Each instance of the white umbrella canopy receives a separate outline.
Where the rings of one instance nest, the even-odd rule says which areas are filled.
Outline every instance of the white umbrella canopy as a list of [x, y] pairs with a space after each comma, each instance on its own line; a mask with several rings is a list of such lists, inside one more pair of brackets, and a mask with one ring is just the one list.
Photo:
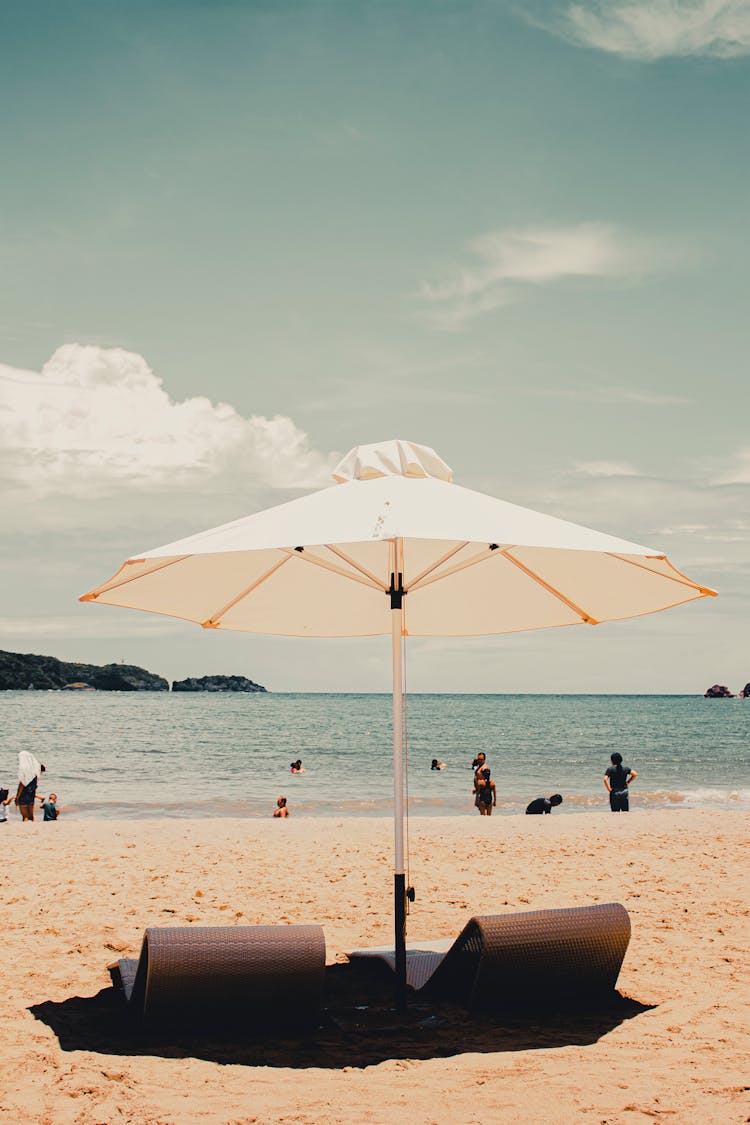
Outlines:
[[[80, 599], [169, 615], [200, 623], [203, 627], [290, 636], [341, 637], [391, 634], [390, 577], [400, 570], [404, 586], [403, 633], [414, 636], [469, 636], [616, 620], [654, 612], [714, 593], [680, 574], [662, 552], [548, 516], [451, 484], [451, 472], [432, 450], [404, 441], [353, 449], [335, 470], [336, 486], [129, 558], [112, 578]], [[395, 545], [399, 545], [399, 566], [394, 568]]]
[[431, 448], [397, 440], [354, 448], [334, 470], [335, 486], [129, 558], [114, 576], [80, 599], [188, 619], [206, 628], [302, 637], [346, 637], [391, 634], [393, 672], [394, 852], [397, 1005], [405, 1003], [405, 935], [406, 891], [404, 871], [402, 717], [402, 638], [406, 636], [470, 636], [612, 621], [648, 614], [715, 593], [679, 573], [662, 552], [529, 510], [452, 484], [452, 471]]

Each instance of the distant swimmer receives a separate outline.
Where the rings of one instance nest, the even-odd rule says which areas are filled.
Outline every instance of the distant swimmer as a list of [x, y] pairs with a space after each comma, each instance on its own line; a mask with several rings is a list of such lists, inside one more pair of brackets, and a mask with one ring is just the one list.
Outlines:
[[291, 763], [290, 768], [290, 772], [293, 774], [298, 774], [306, 771], [302, 765], [301, 759], [297, 759], [296, 761]]
[[534, 800], [528, 805], [525, 811], [527, 815], [531, 815], [550, 814], [553, 807], [559, 806], [563, 801], [563, 797], [559, 794], [554, 794], [548, 797], [541, 797]]
[[629, 786], [638, 775], [635, 770], [622, 764], [622, 756], [618, 751], [611, 754], [611, 766], [606, 769], [604, 777], [604, 784], [609, 794], [610, 807], [612, 812], [629, 811]]
[[491, 779], [491, 772], [487, 767], [479, 771], [475, 786], [476, 800], [476, 806], [482, 816], [491, 816], [493, 807], [496, 807], [496, 785]]
[[290, 815], [290, 811], [287, 805], [287, 798], [284, 796], [279, 796], [277, 800], [277, 807], [272, 814], [274, 818], [286, 818]]
[[437, 759], [432, 759], [431, 770], [442, 770], [446, 768], [446, 763], [442, 762]]

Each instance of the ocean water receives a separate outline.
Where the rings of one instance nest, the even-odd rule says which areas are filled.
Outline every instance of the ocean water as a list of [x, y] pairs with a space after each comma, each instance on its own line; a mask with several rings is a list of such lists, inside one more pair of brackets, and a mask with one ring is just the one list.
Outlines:
[[[30, 748], [47, 767], [42, 791], [55, 790], [68, 815], [78, 817], [221, 816], [268, 816], [283, 792], [295, 816], [390, 815], [392, 807], [391, 696], [374, 694], [228, 694], [1, 692], [2, 738], [0, 750], [0, 784], [15, 789], [17, 751]], [[413, 815], [476, 814], [473, 805], [471, 760], [485, 750], [498, 791], [498, 814], [518, 814], [533, 797], [560, 791], [565, 801], [555, 816], [607, 808], [602, 776], [614, 749], [639, 775], [631, 791], [631, 808], [750, 808], [749, 750], [750, 700], [710, 700], [689, 696], [422, 695], [408, 698], [408, 804]], [[288, 765], [302, 757], [305, 774], [292, 776]], [[434, 756], [448, 763], [442, 772], [429, 770]]]

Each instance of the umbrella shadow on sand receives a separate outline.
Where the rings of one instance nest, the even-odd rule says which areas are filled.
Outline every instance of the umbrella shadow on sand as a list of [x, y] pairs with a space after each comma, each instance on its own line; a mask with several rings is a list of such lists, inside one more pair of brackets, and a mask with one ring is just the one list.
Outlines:
[[623, 1022], [651, 1009], [614, 991], [608, 1000], [592, 1008], [555, 1008], [553, 1002], [529, 1012], [516, 1010], [493, 1015], [471, 1013], [461, 1006], [440, 1000], [412, 998], [406, 1013], [393, 1010], [391, 979], [382, 965], [338, 964], [327, 966], [322, 1010], [313, 1027], [293, 1027], [293, 1013], [285, 1011], [274, 1027], [265, 1012], [263, 1025], [209, 1027], [198, 1019], [192, 1029], [166, 1027], [145, 1031], [127, 1018], [121, 994], [111, 986], [90, 997], [72, 997], [62, 1002], [46, 1001], [29, 1007], [32, 1014], [54, 1032], [63, 1051], [87, 1051], [101, 1054], [201, 1059], [222, 1064], [298, 1068], [366, 1067], [388, 1060], [423, 1060], [467, 1053], [499, 1053], [593, 1044]]

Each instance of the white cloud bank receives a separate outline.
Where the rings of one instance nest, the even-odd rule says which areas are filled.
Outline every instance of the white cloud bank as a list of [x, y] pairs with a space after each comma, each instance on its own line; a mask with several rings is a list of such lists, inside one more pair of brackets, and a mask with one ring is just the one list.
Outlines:
[[547, 285], [575, 278], [632, 278], [653, 271], [658, 265], [656, 247], [644, 239], [625, 235], [611, 225], [603, 223], [585, 223], [568, 227], [512, 229], [487, 233], [474, 240], [469, 247], [474, 257], [472, 265], [452, 269], [442, 280], [423, 283], [419, 294], [428, 309], [427, 318], [434, 326], [447, 330], [459, 330], [468, 322], [516, 299], [527, 287]]
[[242, 416], [231, 405], [197, 397], [174, 402], [142, 356], [122, 349], [68, 344], [59, 348], [38, 374], [0, 365], [0, 480], [37, 493], [97, 496], [124, 489], [177, 489], [224, 477], [237, 485], [246, 480], [271, 487], [304, 488], [331, 483], [330, 470], [336, 458], [311, 449], [307, 436], [289, 417]]
[[541, 22], [572, 42], [629, 58], [651, 61], [668, 57], [708, 56], [719, 58], [730, 58], [750, 53], [750, 0], [618, 0], [599, 0], [598, 3], [574, 3], [567, 8], [562, 19], [551, 26], [543, 17]]

